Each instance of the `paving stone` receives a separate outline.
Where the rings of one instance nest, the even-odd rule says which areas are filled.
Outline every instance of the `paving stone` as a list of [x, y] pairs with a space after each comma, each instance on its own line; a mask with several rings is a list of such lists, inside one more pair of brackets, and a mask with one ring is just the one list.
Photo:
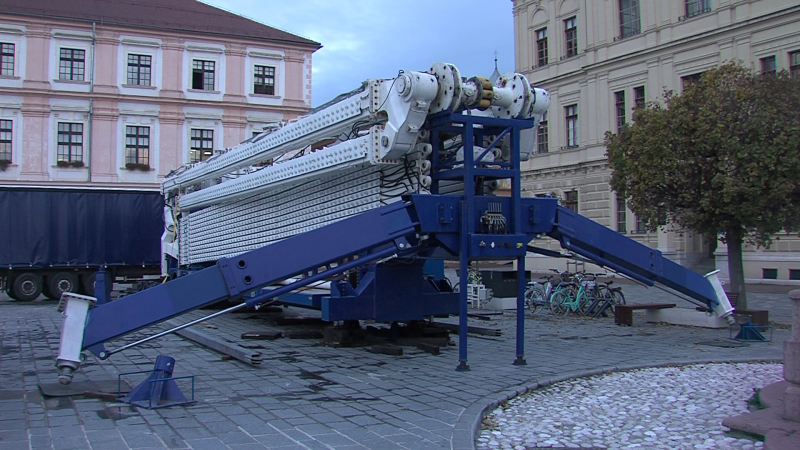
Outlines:
[[215, 434], [221, 434], [239, 431], [239, 426], [231, 421], [227, 421], [211, 422], [204, 423], [204, 426], [210, 431]]
[[264, 450], [269, 448], [263, 444], [256, 442], [251, 443], [243, 444], [230, 444], [229, 446], [231, 450]]
[[254, 436], [256, 440], [264, 444], [270, 448], [276, 447], [289, 446], [294, 446], [300, 443], [282, 434], [278, 434], [276, 435], [264, 435]]
[[204, 439], [213, 437], [213, 435], [210, 431], [205, 428], [197, 426], [199, 427], [179, 428], [174, 429], [182, 438], [188, 442], [190, 440]]
[[156, 435], [150, 434], [141, 434], [137, 436], [123, 435], [123, 438], [129, 447], [133, 449], [152, 447], [156, 446], [161, 447], [161, 441]]
[[0, 420], [0, 431], [9, 430], [18, 430], [27, 428], [28, 424], [26, 420]]
[[241, 431], [236, 432], [222, 433], [217, 433], [216, 437], [223, 441], [226, 445], [239, 444], [249, 444], [257, 442], [255, 439], [246, 433]]
[[[728, 330], [705, 330], [647, 324], [636, 318], [634, 327], [620, 329], [609, 319], [605, 321], [554, 317], [547, 314], [526, 318], [526, 355], [528, 366], [511, 366], [515, 356], [514, 314], [505, 315], [496, 323], [505, 333], [499, 338], [469, 340], [470, 372], [455, 372], [458, 348], [442, 348], [442, 356], [430, 356], [409, 348], [406, 358], [370, 354], [361, 349], [315, 347], [311, 341], [271, 341], [269, 359], [257, 370], [238, 363], [219, 362], [219, 355], [175, 336], [162, 337], [153, 348], [131, 349], [105, 361], [94, 360], [77, 374], [75, 379], [108, 378], [119, 372], [152, 369], [153, 361], [158, 354], [180, 355], [177, 366], [182, 373], [196, 374], [198, 405], [141, 411], [125, 406], [119, 420], [91, 417], [106, 410], [105, 403], [94, 399], [41, 399], [36, 390], [25, 391], [37, 374], [52, 378], [52, 358], [56, 354], [61, 318], [51, 304], [39, 306], [40, 301], [20, 305], [0, 299], [0, 336], [4, 346], [17, 345], [20, 362], [10, 366], [5, 358], [0, 367], [3, 389], [18, 389], [24, 397], [16, 400], [0, 400], [0, 428], [4, 428], [2, 410], [17, 414], [26, 410], [30, 438], [47, 439], [50, 432], [42, 418], [67, 420], [81, 416], [82, 429], [89, 433], [149, 429], [162, 441], [160, 448], [190, 448], [185, 439], [212, 442], [224, 433], [245, 433], [257, 440], [237, 445], [259, 448], [304, 448], [321, 445], [337, 448], [394, 448], [449, 448], [457, 421], [473, 419], [471, 407], [496, 394], [538, 379], [548, 379], [570, 371], [629, 364], [650, 364], [678, 360], [720, 358], [780, 358], [788, 330], [776, 330], [774, 342], [733, 349], [710, 349], [696, 345], [696, 340], [717, 338]], [[253, 323], [234, 314], [213, 319], [220, 337], [235, 342]], [[313, 392], [309, 387], [315, 381], [299, 379], [300, 369], [319, 374], [337, 384]], [[661, 293], [635, 287], [623, 286], [631, 303], [645, 296], [662, 303]], [[357, 445], [328, 445], [321, 436], [340, 435]], [[25, 422], [8, 420], [11, 431], [26, 428]], [[758, 292], [749, 298], [755, 309], [760, 301]], [[201, 316], [201, 311], [186, 314], [187, 321]], [[212, 422], [231, 424], [232, 428], [210, 426]], [[327, 427], [328, 433], [317, 434], [316, 425]], [[364, 427], [383, 427], [377, 435]], [[55, 433], [67, 437], [68, 433], [56, 428]], [[142, 333], [165, 328], [151, 327]], [[563, 339], [575, 335], [581, 339]]]
[[338, 448], [342, 447], [356, 444], [356, 442], [349, 438], [341, 434], [337, 433], [332, 433], [330, 434], [326, 434], [314, 435], [314, 438], [320, 442], [333, 448]]
[[118, 426], [111, 420], [106, 420], [98, 419], [96, 420], [88, 420], [84, 421], [82, 425], [85, 430], [115, 430]]
[[73, 436], [56, 438], [55, 435], [52, 440], [53, 448], [56, 450], [82, 450], [88, 448], [89, 444], [85, 437], [81, 436]]
[[214, 436], [210, 438], [198, 439], [189, 439], [185, 442], [194, 450], [219, 450], [228, 449], [230, 448]]

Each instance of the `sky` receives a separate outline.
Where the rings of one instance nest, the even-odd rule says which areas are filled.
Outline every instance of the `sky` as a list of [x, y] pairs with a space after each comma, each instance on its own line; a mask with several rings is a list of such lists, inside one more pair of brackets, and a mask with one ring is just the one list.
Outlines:
[[489, 78], [493, 71], [496, 50], [499, 73], [514, 72], [514, 49], [512, 0], [218, 0], [202, 0], [207, 3], [244, 16], [265, 24], [321, 43], [323, 47], [313, 54], [312, 106], [319, 106], [340, 94], [358, 88], [365, 79], [394, 78], [400, 70], [426, 71], [436, 62], [448, 62], [456, 65], [464, 77], [480, 75]]

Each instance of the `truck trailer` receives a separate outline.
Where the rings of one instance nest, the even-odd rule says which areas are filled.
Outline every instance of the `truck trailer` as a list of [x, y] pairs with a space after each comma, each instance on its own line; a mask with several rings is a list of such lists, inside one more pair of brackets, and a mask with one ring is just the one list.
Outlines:
[[149, 275], [161, 275], [161, 236], [164, 231], [164, 200], [159, 190], [153, 190], [12, 186], [0, 186], [0, 287], [13, 299], [21, 301], [34, 300], [42, 294], [51, 299], [59, 299], [64, 292], [93, 295], [95, 275], [98, 269], [103, 268], [113, 277], [136, 279]]

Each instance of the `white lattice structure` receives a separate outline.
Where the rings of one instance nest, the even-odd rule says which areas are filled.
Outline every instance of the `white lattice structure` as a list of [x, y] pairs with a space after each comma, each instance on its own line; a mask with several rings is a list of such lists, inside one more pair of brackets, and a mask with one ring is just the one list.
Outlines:
[[[361, 89], [344, 95], [304, 117], [277, 130], [263, 133], [222, 154], [180, 169], [165, 179], [162, 185], [167, 204], [167, 230], [164, 236], [164, 251], [184, 265], [210, 262], [264, 246], [268, 244], [398, 200], [406, 193], [426, 193], [431, 184], [431, 151], [424, 125], [429, 113], [448, 110], [503, 117], [536, 117], [546, 111], [550, 101], [545, 91], [531, 88], [524, 77], [514, 73], [501, 77], [496, 86], [481, 78], [462, 79], [455, 66], [438, 62], [429, 72], [404, 72], [394, 79], [367, 81]], [[462, 184], [444, 181], [440, 187], [444, 194], [462, 190]], [[494, 150], [483, 160], [488, 163], [503, 158], [502, 151]], [[463, 153], [459, 142], [453, 142], [446, 152]], [[476, 146], [476, 157], [483, 150]]]

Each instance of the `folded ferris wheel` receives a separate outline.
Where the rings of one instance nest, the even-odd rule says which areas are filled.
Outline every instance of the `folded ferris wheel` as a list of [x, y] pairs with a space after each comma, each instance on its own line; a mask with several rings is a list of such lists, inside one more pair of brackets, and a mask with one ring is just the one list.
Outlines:
[[[431, 151], [425, 123], [432, 114], [448, 110], [455, 113], [495, 116], [501, 118], [540, 118], [551, 102], [546, 91], [532, 87], [523, 75], [512, 73], [501, 76], [494, 84], [481, 77], [463, 78], [453, 64], [437, 63], [427, 72], [401, 72], [396, 78], [366, 81], [358, 90], [342, 95], [293, 122], [275, 130], [264, 132], [225, 152], [203, 161], [184, 166], [169, 175], [161, 184], [166, 203], [166, 229], [162, 244], [163, 251], [182, 265], [212, 262], [220, 258], [233, 256], [398, 200], [407, 192], [426, 193], [430, 187]], [[489, 163], [510, 158], [506, 151], [495, 149], [482, 160]], [[463, 151], [457, 138], [444, 146], [443, 157]], [[461, 185], [440, 184], [440, 193], [460, 191]], [[524, 148], [530, 151], [534, 140], [531, 136]]]

